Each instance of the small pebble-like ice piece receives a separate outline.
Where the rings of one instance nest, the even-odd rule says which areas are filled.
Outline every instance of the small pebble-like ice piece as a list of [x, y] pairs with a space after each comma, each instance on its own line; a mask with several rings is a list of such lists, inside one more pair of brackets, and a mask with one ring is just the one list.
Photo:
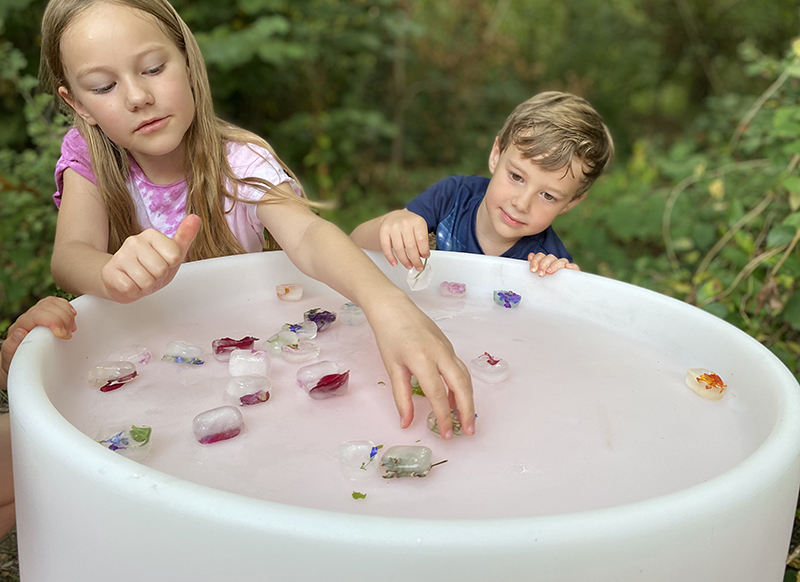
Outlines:
[[[457, 417], [456, 411], [452, 409], [451, 413], [453, 434], [457, 436], [463, 435], [463, 432], [461, 424]], [[428, 429], [437, 434], [440, 434], [438, 424], [434, 412], [431, 412], [427, 418], [427, 425]]]
[[302, 284], [282, 284], [276, 286], [276, 293], [279, 298], [285, 301], [298, 301], [302, 298], [303, 292], [303, 288]]
[[495, 290], [493, 293], [494, 302], [506, 308], [510, 308], [517, 307], [521, 300], [521, 296], [513, 291]]
[[432, 464], [432, 451], [428, 447], [422, 446], [399, 445], [397, 446], [392, 446], [383, 453], [380, 466], [382, 478], [388, 479], [406, 477], [425, 477], [431, 468]]
[[406, 279], [408, 285], [411, 290], [422, 290], [428, 287], [432, 279], [433, 271], [429, 263], [428, 259], [423, 259], [423, 269], [419, 272], [415, 268], [409, 269]]
[[244, 426], [243, 418], [241, 412], [234, 406], [227, 405], [206, 411], [197, 415], [193, 421], [193, 429], [196, 439], [202, 444], [208, 444], [232, 438], [239, 434]]
[[281, 354], [285, 361], [292, 363], [302, 363], [310, 361], [317, 358], [320, 353], [320, 348], [311, 342], [300, 341], [295, 344], [284, 345], [281, 349]]
[[270, 360], [265, 350], [250, 349], [252, 350], [235, 350], [230, 353], [229, 366], [229, 374], [232, 376], [259, 376], [268, 377], [270, 369]]
[[319, 308], [313, 308], [304, 313], [304, 320], [309, 321], [313, 321], [317, 326], [319, 333], [330, 327], [336, 320], [336, 314]]
[[127, 361], [137, 365], [145, 365], [151, 361], [151, 353], [147, 347], [140, 345], [131, 345], [114, 352], [107, 357], [107, 360], [112, 361]]
[[204, 363], [202, 359], [203, 351], [200, 347], [194, 344], [179, 340], [171, 342], [166, 346], [162, 360], [182, 364], [200, 365]]
[[507, 361], [493, 358], [488, 352], [483, 352], [485, 353], [470, 361], [469, 368], [473, 376], [487, 383], [496, 383], [505, 380], [509, 374], [509, 365]]
[[253, 349], [255, 341], [259, 341], [257, 337], [247, 336], [238, 340], [228, 337], [217, 339], [212, 342], [212, 352], [215, 358], [220, 361], [228, 361], [232, 351], [237, 349], [242, 350], [246, 350]]
[[289, 331], [297, 334], [297, 339], [302, 341], [314, 339], [317, 335], [318, 331], [316, 323], [312, 321], [304, 321], [301, 323], [291, 324], [287, 323], [283, 325], [282, 331]]
[[299, 369], [297, 373], [297, 377], [298, 385], [306, 390], [306, 391], [313, 399], [323, 399], [342, 394], [347, 391], [349, 379], [349, 370], [339, 374], [341, 367], [338, 363], [326, 360], [305, 366]]
[[151, 427], [130, 425], [121, 427], [105, 429], [98, 434], [95, 440], [107, 448], [133, 460], [142, 461], [146, 458], [149, 452], [151, 443], [150, 439], [152, 430]]
[[466, 292], [466, 284], [454, 282], [443, 281], [440, 285], [440, 295], [448, 297], [463, 297]]
[[230, 378], [227, 384], [224, 396], [225, 401], [238, 406], [247, 406], [266, 402], [270, 397], [271, 381], [267, 378], [262, 376], [252, 375], [238, 376]]
[[686, 380], [686, 384], [695, 392], [702, 397], [711, 400], [717, 400], [721, 399], [727, 386], [723, 381], [719, 375], [707, 369], [701, 368], [694, 368], [687, 371]]
[[99, 388], [101, 392], [107, 392], [112, 391], [131, 381], [138, 375], [135, 365], [128, 361], [106, 361], [95, 364], [89, 371], [88, 378], [90, 384]]
[[339, 446], [338, 455], [341, 470], [344, 476], [351, 480], [363, 479], [372, 475], [378, 467], [379, 463], [377, 456], [378, 451], [380, 447], [375, 445], [372, 441], [366, 440], [361, 440], [357, 441], [350, 441], [343, 443]]
[[296, 344], [298, 343], [299, 339], [298, 335], [291, 331], [280, 331], [269, 338], [266, 343], [265, 350], [273, 357], [278, 357], [282, 355], [282, 349], [284, 346]]
[[352, 326], [360, 325], [366, 322], [366, 317], [361, 308], [353, 302], [348, 302], [341, 306], [338, 313], [338, 317], [344, 324]]

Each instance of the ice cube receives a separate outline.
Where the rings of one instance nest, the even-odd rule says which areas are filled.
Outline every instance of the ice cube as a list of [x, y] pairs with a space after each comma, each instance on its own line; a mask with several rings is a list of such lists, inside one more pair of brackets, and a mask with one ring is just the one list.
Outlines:
[[107, 357], [107, 360], [112, 361], [127, 361], [137, 365], [146, 365], [151, 359], [151, 354], [147, 347], [140, 345], [131, 345], [114, 352]]
[[506, 308], [510, 308], [517, 307], [521, 300], [521, 296], [513, 291], [507, 290], [495, 290], [493, 293], [494, 302]]
[[428, 287], [432, 279], [433, 270], [427, 259], [423, 259], [423, 269], [419, 272], [415, 268], [409, 269], [406, 279], [410, 289], [413, 290], [422, 290]]
[[707, 369], [701, 368], [695, 368], [687, 370], [686, 383], [695, 393], [706, 399], [717, 400], [721, 399], [727, 386], [717, 374]]
[[220, 361], [228, 361], [232, 351], [236, 349], [253, 349], [255, 341], [259, 341], [257, 337], [247, 336], [237, 340], [226, 337], [212, 341], [212, 352], [215, 358]]
[[350, 441], [343, 443], [339, 446], [338, 456], [341, 470], [345, 477], [352, 480], [362, 479], [371, 476], [378, 469], [379, 462], [377, 458], [377, 454], [380, 447], [375, 445], [372, 441], [366, 440], [360, 440], [356, 441]]
[[[453, 409], [451, 412], [453, 435], [459, 436], [463, 434], [463, 432], [461, 424], [457, 417], [457, 412]], [[427, 425], [428, 429], [437, 434], [440, 434], [440, 432], [434, 411], [427, 416]]]
[[282, 355], [282, 348], [287, 345], [293, 345], [298, 343], [299, 341], [297, 334], [291, 331], [280, 331], [272, 336], [268, 339], [264, 348], [272, 357], [277, 357]]
[[111, 428], [100, 431], [96, 437], [95, 440], [110, 450], [114, 451], [133, 460], [142, 461], [148, 456], [150, 448], [151, 427], [145, 426], [127, 425], [121, 427]]
[[302, 341], [314, 339], [317, 335], [318, 330], [316, 324], [312, 321], [303, 321], [302, 323], [292, 324], [287, 323], [283, 325], [282, 331], [289, 331], [297, 334], [297, 339]]
[[505, 360], [493, 358], [488, 352], [483, 352], [485, 353], [470, 361], [469, 368], [473, 376], [487, 383], [496, 383], [505, 380], [509, 374], [509, 364]]
[[313, 321], [317, 326], [319, 333], [330, 327], [336, 321], [336, 314], [319, 308], [313, 308], [304, 313], [304, 320], [309, 321]]
[[230, 353], [229, 366], [229, 374], [232, 376], [257, 376], [268, 377], [270, 369], [270, 360], [265, 350], [249, 349], [251, 350], [235, 350]]
[[243, 418], [241, 412], [234, 406], [227, 405], [206, 411], [197, 415], [193, 421], [193, 429], [196, 439], [202, 444], [208, 444], [232, 438], [239, 434], [244, 426]]
[[283, 284], [276, 286], [276, 293], [279, 298], [285, 301], [298, 301], [302, 298], [303, 292], [303, 288], [302, 284]]
[[432, 464], [432, 450], [424, 446], [402, 445], [397, 446], [392, 446], [383, 453], [380, 466], [382, 478], [388, 479], [406, 477], [425, 477], [431, 468]]
[[191, 343], [179, 340], [176, 340], [171, 342], [166, 346], [162, 360], [182, 364], [200, 365], [204, 363], [202, 359], [203, 351], [199, 346]]
[[281, 354], [285, 361], [292, 363], [302, 363], [310, 361], [317, 358], [320, 353], [320, 348], [311, 342], [298, 341], [297, 343], [282, 346], [281, 350]]
[[353, 326], [360, 325], [366, 322], [366, 317], [361, 308], [353, 302], [348, 302], [340, 307], [338, 314], [340, 321], [347, 325]]
[[231, 404], [239, 406], [246, 406], [266, 402], [270, 397], [271, 382], [268, 378], [260, 376], [238, 376], [229, 378], [224, 395], [225, 401]]
[[106, 392], [115, 390], [124, 384], [133, 380], [138, 374], [135, 365], [128, 361], [106, 361], [95, 364], [89, 371], [88, 376], [89, 383], [93, 386], [99, 387], [101, 392]]
[[463, 297], [466, 292], [466, 284], [454, 282], [443, 281], [440, 285], [440, 295], [448, 297]]
[[349, 370], [339, 374], [341, 367], [338, 363], [330, 361], [322, 361], [305, 366], [299, 369], [297, 373], [297, 380], [299, 385], [314, 399], [323, 399], [342, 394], [348, 390]]

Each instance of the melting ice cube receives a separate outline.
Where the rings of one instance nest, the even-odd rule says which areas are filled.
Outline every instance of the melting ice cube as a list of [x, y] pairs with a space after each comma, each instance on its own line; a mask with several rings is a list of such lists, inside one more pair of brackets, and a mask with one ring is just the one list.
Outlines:
[[[453, 435], [459, 436], [463, 434], [463, 432], [461, 424], [457, 417], [457, 412], [453, 409], [451, 412]], [[434, 411], [427, 416], [427, 425], [428, 429], [437, 434], [440, 434], [440, 432]]]
[[128, 361], [106, 361], [95, 364], [89, 371], [88, 378], [90, 384], [96, 387], [99, 387], [102, 392], [112, 391], [131, 381], [138, 375], [135, 365]]
[[319, 333], [330, 327], [336, 321], [336, 314], [319, 308], [313, 308], [304, 313], [304, 320], [309, 321], [313, 321], [317, 326]]
[[297, 339], [302, 341], [314, 339], [317, 336], [318, 330], [316, 323], [312, 321], [304, 321], [301, 323], [291, 324], [287, 323], [283, 325], [282, 331], [289, 331], [297, 334]]
[[281, 348], [281, 355], [288, 363], [302, 363], [310, 361], [317, 358], [320, 352], [320, 348], [315, 345], [311, 342], [298, 341], [297, 343], [283, 346]]
[[350, 441], [340, 444], [338, 455], [341, 471], [345, 477], [352, 480], [362, 479], [371, 476], [376, 470], [379, 464], [377, 454], [380, 447], [375, 445], [372, 441], [366, 440], [361, 440], [357, 441]]
[[432, 279], [433, 272], [428, 260], [429, 259], [423, 259], [423, 269], [418, 272], [415, 268], [409, 269], [406, 279], [410, 289], [413, 290], [422, 290], [428, 287]]
[[483, 354], [474, 359], [469, 362], [469, 369], [473, 376], [487, 383], [496, 383], [505, 380], [509, 374], [509, 366], [507, 361], [493, 358], [487, 351]]
[[106, 429], [99, 432], [95, 440], [110, 450], [137, 461], [143, 461], [148, 455], [150, 448], [151, 427], [145, 426], [128, 425], [120, 427]]
[[282, 349], [284, 346], [297, 344], [299, 342], [299, 338], [297, 334], [291, 331], [280, 331], [269, 338], [266, 343], [265, 350], [273, 357], [277, 357], [282, 355]]
[[466, 292], [466, 284], [454, 282], [443, 281], [440, 285], [440, 295], [448, 297], [463, 297]]
[[204, 363], [202, 359], [203, 351], [199, 346], [191, 343], [179, 340], [171, 341], [166, 347], [161, 361], [165, 361], [184, 364], [200, 365]]
[[493, 293], [494, 302], [506, 308], [510, 308], [517, 307], [522, 299], [520, 295], [512, 291], [495, 290]]
[[401, 445], [399, 446], [393, 446], [386, 450], [382, 456], [380, 465], [382, 478], [388, 479], [406, 477], [425, 477], [431, 468], [432, 464], [432, 451], [428, 447], [422, 446], [415, 446]]
[[303, 292], [303, 288], [302, 284], [283, 284], [276, 286], [276, 293], [279, 298], [285, 301], [298, 301], [302, 298]]
[[339, 319], [345, 324], [352, 326], [360, 325], [366, 322], [366, 317], [361, 308], [353, 302], [348, 302], [340, 307], [338, 314]]
[[306, 391], [313, 399], [323, 399], [342, 394], [347, 391], [349, 378], [349, 370], [339, 374], [341, 367], [338, 363], [330, 361], [322, 361], [299, 368], [297, 374], [298, 385], [306, 390]]
[[695, 368], [687, 370], [686, 383], [695, 393], [706, 399], [717, 400], [721, 399], [727, 386], [717, 374], [707, 369], [701, 368]]
[[243, 418], [241, 413], [236, 407], [228, 405], [212, 409], [199, 414], [193, 419], [193, 429], [196, 439], [202, 444], [208, 444], [232, 438], [239, 434], [244, 426]]
[[238, 340], [226, 337], [212, 341], [212, 351], [215, 358], [220, 361], [228, 361], [232, 351], [238, 349], [242, 350], [247, 349], [253, 349], [254, 343], [259, 339], [251, 336], [247, 336]]
[[238, 376], [230, 378], [227, 384], [224, 396], [225, 401], [238, 406], [247, 406], [266, 402], [270, 397], [271, 382], [267, 377], [250, 375], [248, 376]]
[[107, 360], [112, 361], [127, 361], [137, 365], [146, 365], [151, 359], [151, 354], [147, 347], [140, 345], [131, 345], [114, 352], [107, 357]]
[[232, 376], [259, 376], [268, 377], [270, 369], [270, 361], [267, 352], [263, 350], [252, 349], [250, 350], [235, 350], [230, 353], [229, 366], [229, 374]]

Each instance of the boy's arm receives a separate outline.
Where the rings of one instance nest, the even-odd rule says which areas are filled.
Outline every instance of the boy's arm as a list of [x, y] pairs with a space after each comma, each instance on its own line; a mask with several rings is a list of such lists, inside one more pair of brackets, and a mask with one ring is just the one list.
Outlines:
[[97, 186], [73, 170], [67, 169], [64, 173], [64, 182], [61, 206], [59, 212], [51, 268], [54, 280], [62, 289], [75, 294], [89, 294], [122, 303], [128, 303], [153, 292], [169, 283], [175, 275], [199, 229], [199, 219], [195, 216], [185, 217], [173, 240], [151, 228], [126, 240], [114, 256], [106, 252], [109, 234], [109, 219]]
[[382, 250], [387, 260], [392, 266], [396, 266], [398, 261], [407, 269], [415, 268], [421, 271], [423, 267], [423, 258], [428, 258], [430, 254], [428, 239], [428, 227], [424, 218], [406, 209], [393, 211], [359, 225], [350, 235], [351, 239], [359, 246], [370, 250]]
[[413, 419], [410, 379], [412, 374], [418, 379], [430, 402], [438, 422], [446, 439], [452, 435], [451, 408], [458, 407], [465, 433], [474, 433], [474, 406], [470, 378], [465, 366], [456, 356], [451, 344], [441, 331], [411, 300], [407, 294], [394, 285], [362, 251], [337, 227], [313, 214], [309, 209], [297, 203], [260, 204], [257, 210], [259, 218], [298, 268], [307, 275], [325, 283], [362, 308], [374, 332], [380, 353], [389, 376], [396, 405], [401, 418], [401, 427], [408, 427]]

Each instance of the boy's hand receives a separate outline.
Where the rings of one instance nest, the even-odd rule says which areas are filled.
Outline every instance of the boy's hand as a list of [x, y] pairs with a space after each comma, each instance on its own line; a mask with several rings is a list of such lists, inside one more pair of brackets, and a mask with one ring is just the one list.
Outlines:
[[168, 237], [154, 229], [149, 229], [137, 235], [128, 238], [102, 269], [101, 277], [110, 299], [120, 303], [129, 303], [154, 292], [167, 285], [175, 276], [200, 228], [200, 219], [195, 215], [188, 215], [180, 224], [173, 238]]
[[427, 223], [422, 217], [405, 209], [401, 209], [387, 214], [383, 217], [379, 233], [381, 248], [386, 258], [392, 266], [396, 266], [398, 261], [407, 269], [415, 268], [420, 272], [424, 267], [422, 258], [428, 258], [430, 254]]
[[8, 372], [13, 357], [17, 349], [23, 340], [32, 329], [38, 326], [47, 326], [58, 339], [69, 339], [77, 329], [75, 321], [76, 311], [69, 302], [62, 298], [48, 297], [43, 299], [21, 316], [9, 327], [7, 339], [3, 343], [0, 352], [0, 358], [2, 365], [0, 375], [3, 381]]
[[531, 272], [536, 273], [541, 277], [555, 272], [563, 268], [580, 271], [579, 265], [570, 262], [566, 259], [560, 259], [551, 254], [546, 255], [543, 253], [530, 253], [528, 257]]

